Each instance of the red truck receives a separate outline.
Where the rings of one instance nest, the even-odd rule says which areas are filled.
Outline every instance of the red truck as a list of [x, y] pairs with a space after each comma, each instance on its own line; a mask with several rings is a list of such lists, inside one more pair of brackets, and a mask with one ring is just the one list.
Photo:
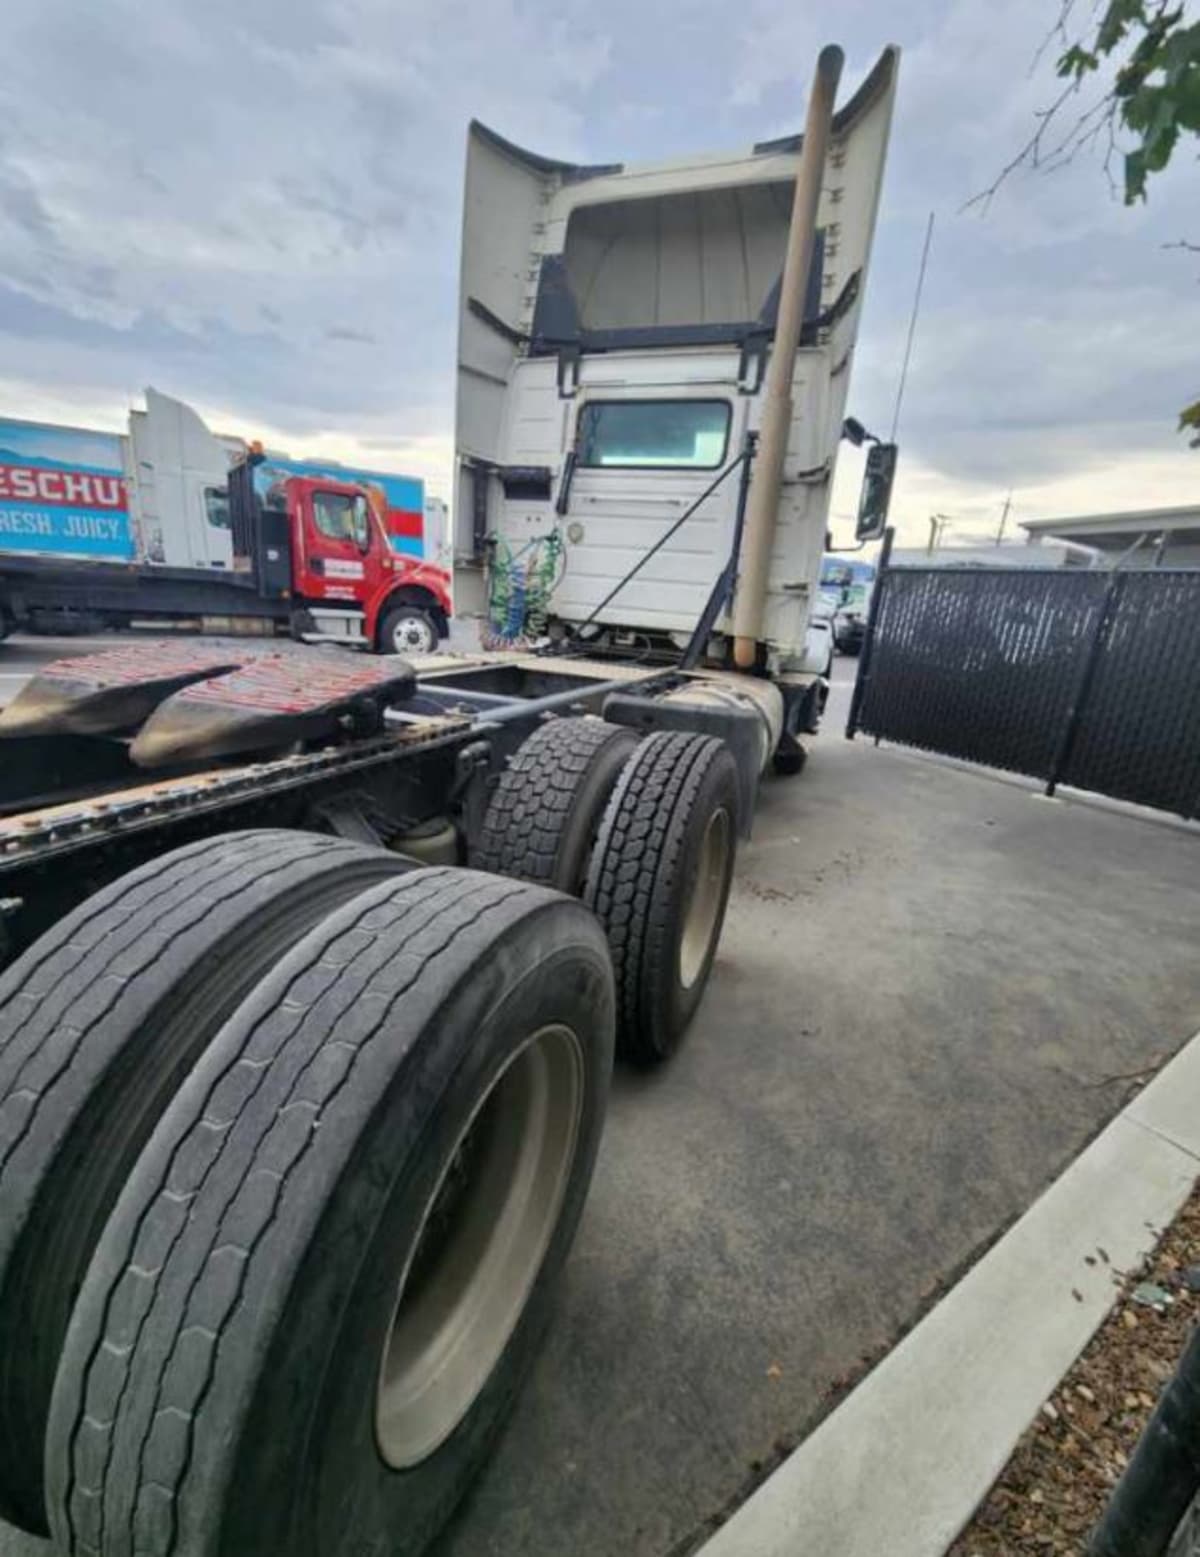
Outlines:
[[260, 495], [254, 477], [263, 455], [254, 449], [229, 471], [228, 497], [233, 566], [219, 570], [167, 566], [146, 560], [120, 561], [6, 553], [0, 556], [0, 638], [15, 628], [85, 632], [125, 626], [135, 619], [197, 620], [222, 629], [238, 623], [276, 624], [307, 641], [334, 641], [382, 653], [429, 653], [446, 634], [452, 609], [449, 573], [438, 566], [402, 555], [390, 545], [381, 497], [369, 485], [315, 476], [288, 476]]

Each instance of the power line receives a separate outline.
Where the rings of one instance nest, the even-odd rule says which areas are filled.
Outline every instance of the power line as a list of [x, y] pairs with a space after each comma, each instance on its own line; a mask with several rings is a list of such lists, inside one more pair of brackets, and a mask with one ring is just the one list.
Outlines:
[[910, 361], [934, 225], [934, 212], [930, 211], [928, 220], [908, 331], [901, 372], [899, 380], [889, 441], [895, 443], [901, 407]]

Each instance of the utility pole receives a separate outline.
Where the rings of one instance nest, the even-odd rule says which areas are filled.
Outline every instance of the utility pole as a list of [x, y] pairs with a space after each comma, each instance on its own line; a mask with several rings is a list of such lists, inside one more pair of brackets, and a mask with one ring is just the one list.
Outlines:
[[1012, 489], [1010, 488], [1005, 500], [996, 537], [996, 545], [1000, 546], [1003, 541], [1006, 525], [1010, 510], [1012, 499]]

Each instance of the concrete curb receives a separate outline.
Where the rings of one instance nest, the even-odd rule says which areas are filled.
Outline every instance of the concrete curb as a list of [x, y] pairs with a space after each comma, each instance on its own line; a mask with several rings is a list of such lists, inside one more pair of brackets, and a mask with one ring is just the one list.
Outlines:
[[1027, 1425], [1111, 1309], [1115, 1293], [1112, 1271], [1131, 1268], [1144, 1257], [1187, 1196], [1200, 1171], [1200, 1044], [1198, 1034], [1101, 1133], [1007, 1233], [701, 1549], [702, 1557], [927, 1557], [939, 1557], [972, 1516]]

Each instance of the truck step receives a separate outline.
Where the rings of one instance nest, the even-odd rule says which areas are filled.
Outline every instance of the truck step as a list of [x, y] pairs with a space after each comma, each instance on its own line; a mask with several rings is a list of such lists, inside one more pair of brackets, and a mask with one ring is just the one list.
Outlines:
[[228, 673], [192, 683], [160, 703], [131, 743], [130, 756], [142, 768], [283, 748], [295, 742], [328, 738], [345, 729], [364, 736], [382, 729], [382, 708], [413, 695], [416, 674], [406, 661], [395, 657], [371, 660], [293, 654], [262, 656]]
[[302, 642], [319, 643], [335, 642], [347, 645], [359, 646], [368, 644], [369, 640], [363, 630], [365, 619], [362, 610], [310, 606], [306, 613], [312, 624], [312, 630], [301, 634]]
[[110, 735], [135, 730], [165, 698], [190, 684], [237, 669], [244, 659], [235, 651], [206, 649], [176, 642], [148, 642], [47, 663], [0, 714], [0, 737], [55, 735]]

